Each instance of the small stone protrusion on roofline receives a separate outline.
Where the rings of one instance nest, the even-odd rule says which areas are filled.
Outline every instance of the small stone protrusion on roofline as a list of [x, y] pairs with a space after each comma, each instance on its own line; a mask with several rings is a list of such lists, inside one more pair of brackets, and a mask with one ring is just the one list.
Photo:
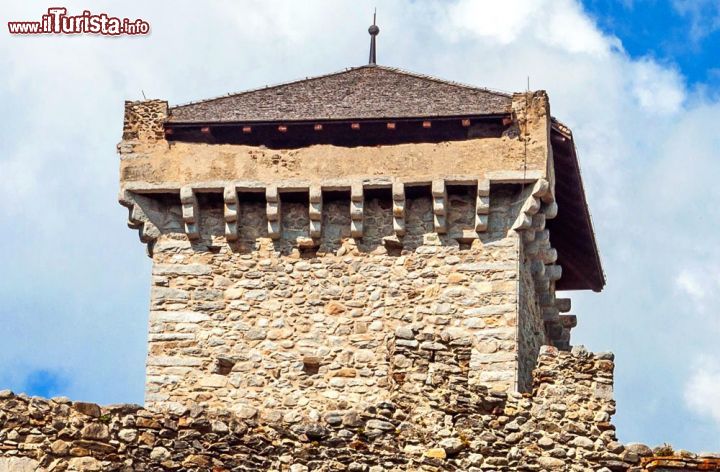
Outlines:
[[[165, 135], [164, 124], [168, 117], [169, 111], [168, 102], [163, 100], [145, 100], [143, 101], [126, 101], [125, 104], [123, 130], [123, 134], [122, 138], [124, 142], [139, 141], [147, 141], [152, 142], [165, 140]], [[124, 143], [121, 143], [120, 151], [122, 155], [133, 151], [122, 147]]]

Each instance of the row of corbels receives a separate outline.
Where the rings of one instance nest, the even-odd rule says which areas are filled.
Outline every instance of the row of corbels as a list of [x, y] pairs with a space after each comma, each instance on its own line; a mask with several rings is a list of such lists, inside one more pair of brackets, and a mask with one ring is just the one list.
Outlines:
[[[197, 197], [191, 186], [185, 186], [180, 189], [180, 199], [182, 207], [182, 216], [186, 233], [190, 239], [197, 239], [199, 235], [199, 219]], [[447, 220], [448, 208], [448, 200], [446, 182], [440, 179], [432, 182], [431, 189], [433, 208], [434, 230], [439, 234], [446, 234], [448, 230]], [[266, 209], [269, 238], [279, 239], [281, 235], [281, 198], [277, 185], [269, 185], [265, 187]], [[236, 188], [232, 186], [226, 186], [223, 191], [224, 205], [225, 234], [228, 240], [233, 241], [238, 239], [238, 196]], [[354, 238], [361, 238], [363, 233], [364, 189], [361, 182], [351, 184], [350, 199], [351, 235]], [[321, 185], [313, 185], [308, 188], [309, 205], [310, 237], [314, 239], [321, 237], [322, 208], [323, 204], [322, 189]], [[490, 180], [480, 180], [477, 185], [475, 232], [482, 232], [487, 229], [490, 206]], [[401, 237], [406, 234], [405, 219], [406, 200], [405, 195], [405, 183], [392, 183], [393, 226], [396, 236]]]
[[[569, 299], [555, 299], [555, 284], [562, 276], [562, 266], [556, 264], [557, 258], [557, 250], [551, 247], [549, 239], [549, 231], [545, 229], [537, 229], [534, 240], [525, 244], [525, 254], [530, 265], [531, 274], [533, 278], [535, 291], [538, 295], [544, 323], [549, 334], [553, 337], [552, 333], [556, 332], [555, 328], [559, 322], [559, 315], [562, 303], [569, 303]], [[561, 300], [567, 300], [567, 302], [561, 302]]]
[[[524, 253], [530, 263], [531, 272], [534, 278], [536, 291], [542, 294], [554, 293], [554, 283], [562, 277], [562, 267], [556, 264], [558, 256], [556, 249], [551, 246], [549, 230], [545, 228], [547, 220], [556, 217], [558, 209], [548, 181], [544, 179], [539, 179], [535, 183], [523, 204], [513, 225], [512, 229], [521, 233], [524, 244]], [[555, 304], [554, 296], [543, 298], [545, 306], [554, 308]]]
[[529, 263], [536, 293], [538, 297], [546, 332], [552, 343], [559, 348], [569, 348], [570, 330], [578, 323], [574, 315], [560, 314], [570, 312], [571, 304], [569, 298], [555, 298], [555, 284], [562, 276], [562, 266], [556, 264], [558, 256], [557, 250], [551, 246], [549, 230], [545, 228], [547, 220], [555, 218], [559, 211], [548, 181], [540, 178], [533, 186], [529, 195], [524, 202], [512, 228], [521, 233], [524, 244], [524, 252]]
[[[524, 241], [532, 241], [535, 237], [536, 230], [543, 231], [545, 219], [556, 216], [557, 208], [552, 199], [547, 181], [539, 180], [534, 185], [531, 198], [524, 203], [521, 214], [515, 222], [514, 228], [523, 234]], [[142, 207], [151, 206], [153, 200], [133, 191], [125, 190], [120, 193], [120, 202], [130, 209], [130, 223], [133, 228], [140, 228], [140, 235], [143, 242], [150, 242], [158, 235], [149, 218], [144, 216]], [[195, 186], [181, 186], [180, 195], [184, 228], [189, 240], [199, 238], [199, 211]], [[477, 238], [477, 233], [487, 230], [490, 207], [490, 179], [477, 180], [475, 230], [463, 231], [462, 235], [454, 235], [465, 239]], [[433, 202], [433, 218], [435, 231], [440, 234], [446, 234], [448, 230], [447, 220], [448, 204], [446, 181], [441, 178], [432, 182], [431, 191]], [[223, 188], [224, 206], [225, 234], [228, 240], [233, 241], [238, 238], [239, 205], [236, 185], [229, 184]], [[281, 235], [281, 206], [280, 189], [274, 185], [264, 185], [267, 207], [268, 233], [271, 238], [278, 239]], [[310, 237], [316, 239], [320, 237], [322, 228], [323, 187], [319, 184], [306, 187], [309, 192], [309, 201]], [[351, 234], [355, 239], [363, 236], [363, 220], [364, 186], [361, 181], [350, 185], [351, 215]], [[405, 211], [406, 205], [405, 188], [406, 184], [396, 181], [392, 186], [392, 204], [393, 226], [396, 237], [405, 236]], [[529, 245], [529, 251], [533, 251], [534, 245]], [[138, 205], [138, 199], [143, 200], [142, 205]], [[552, 250], [546, 256], [552, 258]]]

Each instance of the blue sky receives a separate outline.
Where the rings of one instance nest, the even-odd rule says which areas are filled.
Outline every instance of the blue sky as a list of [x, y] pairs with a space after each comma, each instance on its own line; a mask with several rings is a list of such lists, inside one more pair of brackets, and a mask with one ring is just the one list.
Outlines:
[[720, 83], [720, 55], [717, 48], [720, 43], [720, 2], [711, 0], [584, 0], [583, 4], [590, 16], [594, 18], [601, 29], [620, 38], [624, 49], [633, 57], [651, 56], [658, 60], [678, 67], [690, 84], [708, 86], [716, 90]]
[[[720, 217], [720, 165], [718, 45], [720, 13], [717, 1], [506, 0], [500, 4], [470, 0], [427, 2], [406, 0], [379, 5], [378, 63], [506, 91], [524, 90], [529, 75], [532, 88], [548, 90], [553, 114], [573, 129], [609, 285], [602, 293], [570, 293], [579, 322], [572, 341], [594, 350], [616, 352], [616, 423], [620, 439], [700, 450], [720, 450], [720, 246], [714, 226]], [[135, 233], [126, 227], [127, 211], [117, 204], [118, 157], [114, 150], [122, 131], [123, 100], [147, 97], [168, 99], [173, 104], [342, 69], [367, 62], [367, 28], [375, 2], [350, 0], [262, 1], [164, 2], [65, 1], [69, 11], [89, 10], [149, 20], [153, 34], [142, 38], [54, 37], [14, 37], [0, 32], [0, 190], [0, 257], [6, 269], [0, 283], [0, 388], [107, 403], [142, 401], [150, 271], [150, 263]], [[49, 5], [35, 1], [5, 2], [2, 21], [38, 18]]]

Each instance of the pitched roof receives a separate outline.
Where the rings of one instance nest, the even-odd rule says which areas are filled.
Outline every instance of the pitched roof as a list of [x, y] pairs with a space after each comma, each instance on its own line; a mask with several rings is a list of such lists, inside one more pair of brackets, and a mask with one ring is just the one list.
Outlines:
[[510, 113], [511, 95], [382, 66], [366, 65], [339, 72], [178, 106], [171, 107], [169, 122], [186, 123], [340, 120], [390, 118], [413, 118], [447, 116], [488, 115]]

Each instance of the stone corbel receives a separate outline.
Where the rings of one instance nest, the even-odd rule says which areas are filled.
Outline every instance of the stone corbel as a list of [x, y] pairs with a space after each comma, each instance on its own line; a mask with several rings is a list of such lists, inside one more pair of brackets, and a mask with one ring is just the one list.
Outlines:
[[556, 307], [552, 306], [542, 308], [542, 317], [545, 322], [559, 322], [560, 318], [559, 312]]
[[554, 264], [549, 265], [545, 266], [545, 273], [549, 280], [553, 282], [559, 280], [562, 276], [562, 266]]
[[554, 345], [560, 349], [567, 349], [564, 344], [560, 344], [559, 341], [563, 334], [563, 328], [559, 320], [553, 321], [546, 321], [544, 323], [547, 336], [549, 337], [553, 345]]
[[404, 236], [406, 231], [405, 224], [405, 193], [404, 184], [400, 182], [395, 182], [392, 186], [393, 212], [393, 226], [396, 236], [400, 237]]
[[511, 229], [518, 231], [531, 229], [533, 226], [533, 217], [540, 211], [543, 201], [551, 202], [553, 199], [548, 181], [544, 179], [538, 179], [534, 184], [530, 195], [523, 204], [518, 216]]
[[547, 187], [539, 196], [543, 204], [542, 207], [542, 212], [545, 216], [546, 219], [552, 219], [556, 217], [558, 210], [558, 206], [554, 194], [554, 185], [547, 184], [549, 185]]
[[553, 201], [544, 205], [543, 212], [547, 220], [548, 219], [552, 219], [556, 217], [558, 213], [558, 207], [557, 202]]
[[[543, 317], [546, 333], [552, 344], [561, 349], [569, 349], [570, 330], [559, 329], [562, 327], [562, 317], [556, 304], [552, 304], [550, 305], [542, 306]], [[554, 282], [550, 282], [550, 290], [546, 293], [550, 293], [554, 294]], [[561, 338], [564, 339], [565, 342], [561, 342]]]
[[[562, 347], [556, 343], [558, 343], [563, 335], [563, 328], [560, 316], [556, 308], [552, 307], [543, 308], [542, 315], [546, 334], [553, 344], [557, 347]], [[569, 342], [569, 329], [567, 335]]]
[[546, 268], [545, 264], [541, 261], [537, 260], [532, 260], [530, 264], [531, 272], [534, 276], [544, 276], [546, 272]]
[[140, 194], [130, 190], [122, 189], [119, 195], [119, 202], [128, 209], [128, 226], [133, 229], [137, 229], [141, 241], [147, 245], [147, 254], [152, 257], [155, 241], [164, 233], [180, 233], [184, 231], [184, 223], [182, 219], [182, 210], [180, 206], [168, 208], [168, 206], [148, 196]]
[[476, 232], [483, 232], [487, 230], [490, 207], [490, 180], [478, 180], [476, 208], [475, 229]]
[[548, 265], [553, 264], [557, 261], [558, 256], [556, 248], [549, 248], [540, 252], [540, 257], [543, 262]]
[[526, 250], [530, 250], [533, 256], [540, 260], [545, 264], [554, 264], [557, 260], [558, 255], [556, 249], [551, 247], [549, 237], [550, 237], [548, 228], [540, 231], [536, 231], [535, 240], [531, 243], [527, 245]]
[[199, 214], [197, 198], [191, 186], [183, 186], [180, 190], [180, 199], [182, 207], [182, 217], [184, 224], [186, 234], [191, 241], [199, 238]]
[[351, 184], [350, 212], [351, 220], [351, 236], [354, 238], [362, 238], [363, 234], [364, 197], [363, 182], [356, 182]]
[[565, 313], [569, 312], [571, 309], [572, 304], [571, 303], [571, 299], [569, 298], [560, 298], [556, 299], [556, 305], [558, 308], [560, 312]]
[[309, 228], [310, 238], [317, 239], [321, 237], [322, 213], [323, 200], [322, 199], [322, 189], [320, 185], [312, 185], [309, 189]]
[[576, 315], [570, 315], [572, 314], [568, 315], [559, 315], [560, 322], [562, 323], [563, 327], [569, 329], [573, 328], [577, 326], [577, 319]]
[[538, 179], [533, 186], [532, 195], [536, 198], [540, 200], [544, 203], [549, 203], [555, 200], [551, 191], [549, 182], [545, 179]]
[[224, 203], [225, 234], [228, 241], [234, 241], [238, 239], [238, 195], [237, 190], [234, 185], [230, 186], [225, 186], [223, 191]]
[[562, 350], [569, 350], [570, 348], [571, 329], [577, 325], [577, 319], [575, 315], [559, 315], [559, 324], [561, 328], [560, 334], [555, 329], [555, 334], [559, 334], [552, 341], [553, 345]]
[[160, 232], [156, 225], [152, 223], [151, 219], [146, 214], [139, 200], [146, 199], [150, 205], [151, 200], [126, 190], [121, 190], [118, 200], [120, 204], [128, 209], [128, 220], [127, 224], [129, 228], [138, 230], [139, 238], [142, 243], [150, 244], [159, 236]]
[[549, 291], [551, 287], [550, 281], [547, 274], [537, 275], [534, 279], [536, 291], [543, 293]]
[[[536, 236], [532, 241], [525, 244], [524, 249], [525, 254], [531, 259], [535, 259], [541, 250], [540, 242], [537, 240]], [[537, 233], [534, 234], [537, 235]]]
[[542, 248], [548, 248], [550, 247], [549, 236], [549, 231], [548, 229], [544, 229], [536, 232], [536, 236], [535, 239]]
[[271, 239], [276, 240], [280, 238], [281, 234], [281, 204], [278, 189], [276, 185], [270, 185], [266, 187], [266, 212], [268, 223], [268, 235]]
[[548, 293], [539, 294], [540, 306], [542, 307], [553, 306], [557, 306], [556, 303], [557, 298], [556, 300], [555, 293], [553, 292], [546, 292]]
[[436, 233], [441, 234], [447, 233], [447, 193], [444, 179], [433, 180], [431, 189], [433, 201], [433, 211], [434, 229]]

